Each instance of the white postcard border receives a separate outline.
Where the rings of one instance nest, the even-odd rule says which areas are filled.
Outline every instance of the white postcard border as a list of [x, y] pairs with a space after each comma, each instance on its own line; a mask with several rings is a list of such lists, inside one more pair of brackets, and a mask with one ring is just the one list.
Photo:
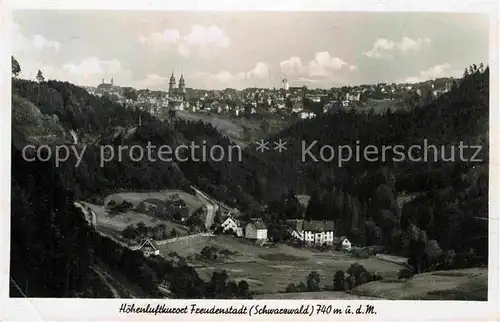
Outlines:
[[[170, 306], [181, 306], [195, 304], [209, 307], [215, 304], [219, 307], [259, 304], [265, 303], [273, 307], [291, 307], [303, 304], [324, 304], [342, 308], [348, 305], [354, 308], [360, 305], [373, 304], [378, 315], [343, 315], [331, 317], [315, 315], [309, 318], [297, 315], [278, 318], [297, 321], [333, 319], [338, 320], [373, 320], [396, 321], [404, 320], [421, 321], [425, 320], [448, 321], [483, 321], [499, 319], [499, 255], [500, 171], [500, 146], [494, 143], [500, 141], [498, 98], [499, 88], [498, 76], [499, 72], [498, 54], [499, 46], [498, 18], [499, 12], [497, 1], [440, 1], [436, 0], [386, 1], [293, 0], [281, 1], [267, 1], [259, 0], [245, 1], [211, 0], [158, 1], [146, 0], [88, 0], [84, 1], [60, 0], [11, 0], [9, 4], [1, 4], [0, 28], [2, 64], [0, 65], [1, 75], [0, 97], [2, 101], [0, 128], [5, 132], [0, 137], [0, 141], [7, 157], [1, 158], [1, 207], [2, 219], [0, 240], [1, 248], [0, 273], [1, 291], [0, 319], [6, 321], [23, 320], [73, 320], [84, 321], [107, 320], [174, 320], [184, 321], [197, 319], [204, 320], [232, 320], [237, 319], [274, 320], [279, 317], [273, 315], [254, 317], [196, 315], [145, 315], [117, 314], [121, 304], [147, 305], [166, 304]], [[87, 9], [162, 10], [297, 10], [376, 11], [437, 11], [460, 12], [487, 12], [492, 14], [490, 38], [490, 160], [489, 255], [488, 302], [403, 301], [365, 301], [251, 300], [246, 301], [236, 300], [142, 300], [120, 299], [37, 299], [9, 298], [10, 216], [10, 153], [11, 145], [10, 128], [11, 73], [10, 66], [11, 44], [10, 37], [11, 9], [65, 9], [82, 10]]]

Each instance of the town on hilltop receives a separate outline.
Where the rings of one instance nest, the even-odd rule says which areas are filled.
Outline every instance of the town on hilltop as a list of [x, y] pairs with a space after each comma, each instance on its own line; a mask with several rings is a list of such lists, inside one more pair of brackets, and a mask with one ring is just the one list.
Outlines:
[[371, 108], [380, 106], [382, 112], [390, 108], [394, 110], [411, 106], [420, 102], [424, 104], [451, 90], [456, 80], [452, 78], [442, 78], [414, 84], [402, 83], [398, 84], [377, 83], [379, 84], [335, 87], [330, 89], [311, 89], [306, 86], [290, 86], [285, 76], [282, 80], [280, 88], [248, 88], [241, 90], [227, 88], [223, 90], [209, 90], [188, 88], [183, 75], [180, 76], [178, 86], [173, 71], [169, 81], [169, 91], [142, 89], [137, 89], [115, 85], [112, 77], [109, 84], [103, 81], [96, 87], [85, 87], [89, 93], [99, 96], [106, 96], [129, 107], [137, 107], [152, 114], [161, 114], [165, 111], [184, 111], [194, 113], [209, 113], [239, 117], [255, 114], [274, 114], [280, 116], [295, 116], [301, 119], [309, 119], [320, 115], [342, 110], [354, 109], [369, 112]]

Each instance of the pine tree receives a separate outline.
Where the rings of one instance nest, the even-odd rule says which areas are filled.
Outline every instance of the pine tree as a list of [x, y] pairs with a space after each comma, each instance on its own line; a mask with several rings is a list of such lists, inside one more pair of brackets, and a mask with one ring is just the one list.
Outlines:
[[21, 71], [21, 68], [17, 60], [16, 60], [14, 56], [11, 56], [12, 66], [12, 75], [17, 78]]
[[36, 80], [40, 83], [45, 81], [45, 79], [41, 71], [42, 70], [38, 70], [36, 78]]
[[321, 199], [318, 193], [313, 193], [308, 203], [308, 205], [306, 211], [306, 219], [309, 220], [321, 220], [326, 219], [326, 215], [323, 210], [322, 207]]

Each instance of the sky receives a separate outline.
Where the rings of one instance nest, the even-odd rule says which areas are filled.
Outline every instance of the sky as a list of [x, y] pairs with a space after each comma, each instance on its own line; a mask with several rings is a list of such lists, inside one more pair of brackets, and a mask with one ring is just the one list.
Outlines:
[[416, 82], [440, 77], [461, 76], [465, 68], [472, 64], [488, 63], [489, 25], [488, 18], [485, 14], [446, 13], [322, 12], [240, 12], [120, 11], [21, 10], [13, 12], [13, 54], [22, 66], [21, 78], [34, 78], [39, 68], [47, 79], [56, 79], [86, 86], [95, 86], [113, 77], [115, 85], [164, 90], [168, 89], [168, 81], [173, 72], [178, 82], [182, 72], [187, 87], [205, 89], [260, 87], [282, 87], [282, 78], [286, 78], [291, 86], [306, 85], [310, 88], [328, 88], [346, 85], [403, 82]]

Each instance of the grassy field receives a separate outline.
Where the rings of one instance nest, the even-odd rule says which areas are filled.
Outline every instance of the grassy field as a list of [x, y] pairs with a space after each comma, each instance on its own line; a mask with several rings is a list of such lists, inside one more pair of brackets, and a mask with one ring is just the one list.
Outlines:
[[[94, 210], [97, 216], [97, 228], [104, 233], [117, 237], [121, 237], [121, 233], [127, 226], [136, 224], [142, 222], [147, 226], [153, 227], [161, 223], [165, 224], [168, 232], [175, 228], [180, 237], [189, 233], [185, 226], [166, 220], [161, 220], [143, 213], [139, 213], [134, 211], [129, 211], [116, 215], [110, 215], [105, 206], [85, 203]], [[107, 196], [104, 200], [104, 205], [106, 205], [111, 201], [118, 203], [125, 201], [129, 202], [135, 207], [141, 202], [150, 199], [155, 199], [159, 201], [164, 201], [176, 194], [186, 203], [190, 215], [202, 206], [203, 202], [198, 196], [179, 190], [167, 190], [156, 192], [126, 192], [118, 193]]]
[[148, 215], [131, 211], [116, 215], [110, 215], [104, 207], [102, 206], [86, 203], [86, 204], [95, 211], [97, 218], [97, 224], [96, 222], [97, 229], [107, 234], [117, 237], [121, 237], [121, 232], [129, 225], [134, 225], [142, 221], [147, 226], [153, 227], [161, 223], [164, 223], [169, 231], [175, 228], [180, 236], [188, 234], [186, 227], [169, 221], [157, 219]]
[[488, 277], [486, 268], [472, 268], [470, 269], [448, 271], [437, 271], [428, 273], [418, 274], [408, 281], [402, 280], [383, 280], [366, 284], [359, 286], [351, 291], [354, 295], [380, 297], [395, 300], [454, 300], [487, 301], [487, 295]]
[[198, 209], [203, 204], [201, 200], [196, 196], [180, 190], [166, 190], [168, 191], [152, 192], [129, 192], [119, 193], [113, 194], [105, 198], [104, 203], [106, 206], [113, 199], [116, 203], [120, 203], [124, 201], [127, 201], [131, 203], [135, 206], [142, 201], [149, 199], [153, 199], [166, 200], [175, 194], [178, 194], [180, 198], [184, 201], [189, 209], [190, 214]]
[[376, 254], [376, 258], [383, 261], [391, 262], [396, 264], [403, 265], [408, 263], [408, 258], [401, 257], [399, 256], [395, 256], [384, 254]]
[[237, 253], [223, 262], [201, 262], [187, 259], [191, 264], [195, 266], [202, 279], [209, 279], [215, 271], [226, 270], [230, 279], [235, 280], [245, 279], [250, 285], [252, 291], [260, 293], [278, 293], [284, 291], [289, 283], [306, 282], [307, 275], [312, 271], [317, 271], [321, 277], [321, 286], [332, 286], [334, 273], [339, 269], [346, 270], [353, 263], [361, 264], [372, 273], [377, 272], [385, 278], [396, 278], [397, 273], [401, 266], [373, 258], [367, 259], [357, 259], [340, 252], [321, 252], [308, 249], [300, 249], [285, 245], [279, 245], [275, 247], [261, 247], [245, 239], [227, 236], [215, 236], [198, 238], [188, 243], [176, 243], [160, 245], [160, 253], [168, 253], [174, 251], [185, 257], [200, 253], [204, 246], [210, 245], [228, 249]]
[[255, 299], [271, 299], [294, 300], [381, 300], [383, 299], [373, 297], [361, 296], [350, 294], [345, 292], [329, 291], [323, 291], [319, 292], [312, 292], [290, 293], [285, 293], [263, 294], [254, 296]]
[[248, 129], [251, 135], [251, 141], [255, 141], [267, 135], [278, 132], [291, 122], [288, 120], [282, 120], [282, 118], [270, 116], [266, 119], [269, 123], [269, 128], [268, 133], [262, 133], [260, 126], [261, 124], [261, 120], [222, 114], [221, 115], [214, 113], [194, 113], [186, 111], [177, 111], [176, 113], [177, 117], [184, 120], [197, 122], [201, 120], [205, 123], [210, 123], [222, 134], [232, 140], [233, 142], [242, 146], [246, 146], [248, 143], [245, 137], [244, 128]]
[[185, 111], [177, 111], [176, 116], [187, 121], [191, 121], [196, 122], [201, 120], [205, 123], [210, 123], [216, 128], [223, 134], [231, 138], [240, 139], [242, 138], [243, 128], [230, 120], [229, 121], [229, 117], [224, 118], [218, 115], [206, 113], [193, 113]]
[[364, 105], [363, 107], [356, 107], [356, 110], [364, 112], [368, 112], [371, 109], [373, 109], [375, 114], [382, 114], [386, 112], [390, 107], [392, 111], [395, 111], [401, 109], [406, 109], [407, 107], [402, 103], [400, 99], [396, 99], [392, 100], [386, 99], [377, 100], [373, 99], [369, 99]]

